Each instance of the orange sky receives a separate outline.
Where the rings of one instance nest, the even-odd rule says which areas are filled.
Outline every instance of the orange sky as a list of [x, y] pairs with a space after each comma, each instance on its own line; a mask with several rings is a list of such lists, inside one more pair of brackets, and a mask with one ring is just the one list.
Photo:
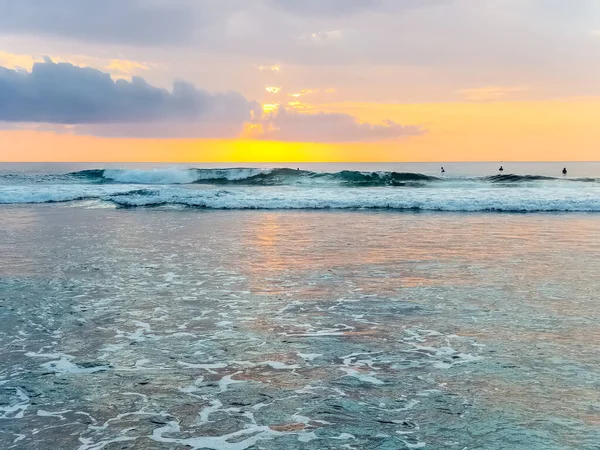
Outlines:
[[134, 1], [124, 0], [99, 6], [92, 2], [71, 1], [61, 16], [51, 1], [19, 2], [0, 13], [0, 161], [189, 162], [242, 162], [563, 161], [600, 161], [600, 63], [600, 0], [370, 0]]
[[389, 142], [342, 144], [289, 143], [241, 139], [233, 140], [144, 139], [104, 138], [28, 130], [0, 130], [0, 161], [49, 161], [186, 162], [220, 162], [385, 161], [489, 161], [573, 160], [586, 161], [598, 160], [600, 155], [596, 144], [600, 142], [600, 99], [591, 98], [556, 101], [407, 104], [341, 103], [314, 107], [314, 111], [350, 113], [361, 121], [378, 122], [389, 119], [405, 124], [423, 125], [427, 130], [424, 135]]

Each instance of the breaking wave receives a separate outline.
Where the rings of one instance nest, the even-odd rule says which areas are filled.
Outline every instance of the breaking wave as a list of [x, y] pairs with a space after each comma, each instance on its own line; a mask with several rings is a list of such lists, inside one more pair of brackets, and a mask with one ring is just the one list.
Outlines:
[[148, 170], [100, 169], [85, 170], [62, 174], [0, 173], [0, 204], [60, 203], [65, 202], [88, 201], [125, 207], [145, 207], [168, 206], [214, 209], [377, 209], [427, 211], [496, 211], [519, 212], [563, 211], [600, 212], [600, 180], [596, 178], [577, 178], [503, 174], [482, 177], [436, 176], [421, 173], [352, 171], [322, 172], [284, 168], [265, 169], [259, 168], [192, 169], [178, 168], [164, 168]]
[[137, 170], [105, 169], [86, 170], [68, 174], [65, 176], [93, 183], [154, 184], [166, 185], [171, 184], [227, 184], [250, 185], [274, 185], [322, 183], [330, 182], [345, 185], [368, 186], [400, 186], [412, 183], [423, 183], [441, 180], [432, 176], [416, 173], [343, 171], [339, 172], [317, 172], [285, 168], [271, 169], [243, 168], [219, 169], [174, 169]]
[[378, 187], [370, 189], [321, 188], [283, 187], [266, 187], [259, 189], [250, 186], [229, 188], [207, 187], [197, 188], [165, 186], [126, 189], [121, 185], [63, 185], [59, 186], [45, 186], [0, 187], [0, 204], [50, 203], [86, 200], [112, 204], [121, 207], [151, 207], [166, 206], [228, 210], [259, 209], [294, 209], [298, 210], [307, 209], [321, 210], [330, 209], [359, 209], [408, 211], [523, 212], [600, 212], [600, 187], [593, 187], [585, 190], [535, 187], [511, 190], [509, 196], [505, 190], [492, 187], [477, 189], [454, 188], [432, 189], [398, 189], [391, 187]]
[[456, 177], [446, 176], [440, 177], [419, 173], [376, 171], [378, 172], [352, 171], [348, 170], [337, 172], [318, 172], [285, 168], [264, 169], [258, 168], [192, 169], [176, 168], [163, 168], [147, 170], [106, 169], [85, 170], [64, 174], [44, 175], [0, 174], [0, 184], [26, 183], [102, 184], [171, 185], [190, 185], [194, 184], [213, 185], [266, 186], [314, 186], [379, 187], [383, 186], [404, 187], [437, 187], [450, 184], [481, 183], [489, 185], [514, 185], [538, 183], [562, 183], [566, 182], [599, 183], [597, 178], [558, 178], [535, 175], [522, 175], [502, 174], [484, 177]]

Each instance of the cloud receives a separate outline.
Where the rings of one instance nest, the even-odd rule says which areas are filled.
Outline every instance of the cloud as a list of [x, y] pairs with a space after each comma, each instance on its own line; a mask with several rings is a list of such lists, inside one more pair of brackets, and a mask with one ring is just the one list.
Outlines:
[[351, 115], [324, 113], [310, 114], [287, 110], [277, 104], [262, 106], [267, 113], [263, 115], [257, 104], [234, 92], [211, 94], [184, 82], [175, 82], [171, 91], [154, 87], [138, 76], [129, 81], [115, 80], [107, 73], [87, 67], [80, 67], [67, 63], [55, 63], [48, 58], [42, 63], [35, 63], [31, 71], [0, 67], [0, 122], [8, 122], [10, 126], [44, 128], [57, 132], [115, 137], [189, 138], [198, 137], [239, 137], [247, 123], [259, 125], [261, 139], [304, 142], [365, 142], [394, 139], [421, 134], [423, 130], [418, 127], [401, 125], [390, 121], [380, 124], [360, 123]]
[[415, 126], [406, 126], [390, 121], [386, 121], [382, 124], [361, 123], [354, 117], [350, 115], [337, 113], [320, 113], [312, 114], [293, 112], [281, 107], [278, 110], [260, 121], [261, 126], [260, 138], [267, 140], [298, 142], [348, 143], [353, 142], [370, 142], [388, 140], [420, 135], [425, 132], [422, 128]]
[[[334, 15], [354, 13], [366, 10], [380, 8], [384, 2], [383, 0], [267, 0], [268, 5], [294, 13], [314, 15]], [[407, 0], [394, 0], [400, 2]]]
[[99, 1], [77, 0], [0, 0], [0, 35], [16, 34], [75, 39], [87, 42], [121, 44], [140, 46], [181, 45], [202, 46], [210, 43], [210, 49], [218, 51], [228, 47], [227, 40], [246, 39], [254, 34], [268, 34], [271, 39], [276, 34], [289, 39], [296, 27], [303, 32], [294, 37], [306, 35], [318, 40], [332, 40], [337, 32], [316, 28], [324, 19], [336, 20], [362, 13], [380, 11], [384, 13], [404, 12], [454, 0], [218, 0], [107, 0]]
[[307, 41], [317, 45], [323, 45], [342, 40], [343, 35], [342, 31], [338, 30], [334, 30], [332, 31], [323, 31], [312, 33], [308, 35], [299, 37], [302, 40]]
[[0, 29], [2, 33], [35, 34], [80, 39], [88, 41], [120, 43], [139, 45], [177, 44], [189, 40], [195, 27], [190, 4], [182, 2], [170, 2], [127, 0], [108, 0], [96, 1], [74, 0], [0, 0]]
[[36, 63], [30, 72], [0, 67], [0, 122], [28, 122], [60, 124], [120, 124], [138, 124], [130, 129], [150, 124], [187, 124], [188, 133], [205, 128], [207, 124], [213, 124], [215, 129], [232, 129], [231, 134], [242, 129], [244, 123], [250, 119], [254, 104], [235, 92], [211, 94], [182, 81], [174, 83], [172, 91], [157, 88], [149, 84], [142, 78], [134, 77], [131, 82], [120, 80], [114, 81], [109, 74], [95, 69], [78, 67], [67, 63], [57, 64], [48, 59], [43, 63]]
[[276, 9], [283, 10], [296, 15], [315, 16], [330, 16], [337, 17], [345, 15], [352, 15], [364, 12], [376, 12], [389, 13], [400, 12], [442, 4], [454, 2], [456, 0], [266, 0], [266, 4]]

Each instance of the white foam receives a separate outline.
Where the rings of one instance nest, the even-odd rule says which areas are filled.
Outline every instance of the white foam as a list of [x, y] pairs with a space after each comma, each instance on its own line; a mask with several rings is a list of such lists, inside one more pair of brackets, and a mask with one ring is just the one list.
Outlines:
[[[175, 422], [170, 422], [163, 427], [155, 429], [151, 437], [156, 442], [176, 444], [189, 447], [193, 450], [205, 449], [220, 450], [244, 450], [256, 445], [258, 441], [272, 438], [280, 434], [265, 426], [258, 426], [252, 425], [245, 429], [222, 436], [206, 436], [183, 439], [165, 437], [165, 435], [181, 432], [179, 425]], [[237, 442], [228, 442], [235, 439]]]
[[366, 383], [377, 385], [384, 385], [385, 383], [372, 375], [372, 373], [365, 374], [358, 371], [354, 369], [347, 367], [343, 367], [339, 369], [345, 372], [347, 376], [355, 378]]
[[217, 373], [212, 369], [219, 369], [226, 368], [229, 364], [221, 363], [212, 363], [198, 364], [194, 364], [178, 361], [178, 364], [185, 368], [192, 369], [200, 369], [208, 371], [210, 373]]
[[[550, 186], [501, 188], [497, 186], [474, 186], [468, 189], [443, 187], [415, 188], [376, 187], [370, 189], [334, 187], [325, 188], [319, 187], [280, 186], [276, 188], [267, 186], [235, 186], [225, 190], [212, 188], [200, 189], [153, 185], [146, 174], [146, 185], [127, 186], [121, 185], [68, 184], [58, 185], [53, 184], [0, 186], [0, 204], [23, 203], [64, 202], [80, 199], [96, 199], [126, 206], [152, 206], [168, 204], [215, 209], [382, 209], [405, 210], [458, 211], [542, 212], [547, 211], [600, 212], [600, 183], [588, 183], [578, 187]], [[232, 171], [228, 176], [235, 177]], [[183, 172], [189, 177], [188, 171]]]
[[220, 393], [226, 392], [229, 386], [234, 384], [238, 384], [245, 383], [245, 381], [243, 380], [233, 380], [232, 377], [241, 373], [243, 372], [236, 372], [235, 374], [224, 376], [219, 382]]
[[198, 171], [197, 178], [199, 180], [207, 180], [226, 179], [230, 181], [237, 181], [253, 177], [260, 174], [266, 174], [271, 173], [274, 169], [245, 168], [236, 168], [234, 169], [211, 169]]
[[103, 178], [113, 180], [121, 183], [144, 184], [185, 184], [192, 183], [197, 180], [194, 172], [186, 169], [169, 168], [167, 169], [136, 170], [108, 169], [104, 171]]
[[0, 405], [0, 419], [20, 419], [24, 417], [25, 411], [29, 408], [30, 404], [30, 399], [28, 395], [26, 395], [24, 391], [19, 388], [2, 388], [8, 390], [14, 390], [16, 395], [17, 399], [16, 403], [8, 406], [4, 406]]
[[82, 443], [81, 447], [80, 445], [77, 450], [100, 450], [108, 445], [115, 443], [124, 442], [134, 441], [138, 439], [137, 437], [118, 437], [116, 438], [95, 443], [94, 443], [92, 439], [79, 438]]
[[318, 438], [314, 432], [310, 432], [306, 433], [298, 434], [298, 441], [303, 443], [307, 443], [313, 440], [317, 440]]
[[356, 439], [356, 436], [347, 433], [343, 433], [338, 436], [330, 439], [341, 440], [351, 440]]
[[298, 369], [302, 366], [296, 365], [287, 365], [284, 363], [276, 361], [269, 361], [264, 363], [264, 365], [267, 365], [276, 370], [291, 370]]
[[419, 449], [427, 447], [425, 446], [427, 445], [423, 442], [411, 443], [407, 441], [403, 440], [402, 441], [408, 449]]
[[90, 374], [111, 369], [107, 366], [98, 366], [87, 368], [82, 368], [73, 363], [71, 360], [75, 358], [74, 356], [62, 353], [40, 353], [26, 352], [25, 356], [30, 357], [51, 359], [58, 358], [57, 360], [50, 361], [40, 365], [44, 368], [57, 374]]
[[271, 169], [240, 168], [234, 169], [208, 169], [202, 170], [179, 168], [167, 168], [165, 169], [137, 170], [113, 169], [104, 170], [103, 177], [120, 183], [163, 185], [174, 184], [188, 184], [203, 180], [207, 181], [214, 180], [223, 180], [234, 181], [246, 179], [264, 173], [268, 173], [272, 171]]
[[138, 188], [125, 188], [121, 186], [85, 185], [66, 184], [68, 185], [48, 185], [0, 186], [0, 204], [31, 204], [57, 202], [66, 202], [81, 199], [101, 199], [113, 195], [122, 194], [126, 194]]
[[74, 357], [69, 357], [63, 356], [61, 359], [53, 361], [48, 362], [41, 365], [44, 368], [57, 374], [90, 374], [102, 371], [106, 371], [110, 368], [107, 366], [99, 366], [88, 368], [82, 368], [73, 363], [70, 359]]
[[109, 198], [115, 203], [128, 206], [148, 206], [166, 204], [173, 204], [214, 209], [384, 209], [407, 210], [456, 211], [504, 211], [508, 212], [579, 211], [600, 212], [600, 187], [594, 185], [577, 190], [551, 187], [545, 188], [516, 188], [509, 191], [501, 188], [456, 189], [442, 188], [415, 188], [407, 189], [386, 187], [365, 189], [324, 188], [301, 188], [281, 187], [276, 190], [266, 187], [240, 187], [224, 190], [209, 189], [197, 190], [170, 188], [162, 188], [154, 195], [138, 194], [122, 196], [116, 195]]
[[309, 354], [297, 353], [297, 355], [305, 360], [310, 361], [312, 361], [317, 358], [323, 355], [321, 354]]
[[37, 412], [37, 416], [42, 417], [52, 417], [57, 418], [61, 420], [66, 420], [64, 416], [63, 415], [71, 411], [72, 410], [68, 410], [56, 412], [50, 412], [39, 409]]

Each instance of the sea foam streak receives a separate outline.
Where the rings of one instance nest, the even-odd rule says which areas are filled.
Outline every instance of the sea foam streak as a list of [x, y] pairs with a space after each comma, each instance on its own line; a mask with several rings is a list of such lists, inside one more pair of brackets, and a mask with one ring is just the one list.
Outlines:
[[273, 169], [249, 168], [210, 169], [167, 168], [150, 170], [94, 169], [62, 174], [0, 174], [0, 204], [50, 203], [89, 200], [125, 207], [146, 207], [168, 205], [212, 209], [386, 209], [395, 210], [537, 212], [547, 211], [600, 212], [600, 184], [596, 178], [556, 178], [544, 176], [502, 174], [484, 177], [446, 176], [441, 177], [418, 173], [342, 171], [338, 172], [317, 172], [285, 168]]
[[400, 189], [393, 187], [348, 188], [339, 187], [237, 186], [224, 189], [213, 187], [194, 188], [167, 186], [133, 186], [53, 185], [43, 186], [0, 186], [0, 204], [65, 202], [85, 199], [111, 203], [121, 207], [153, 207], [167, 205], [212, 209], [383, 209], [403, 211], [474, 211], [529, 212], [559, 211], [570, 212], [600, 212], [600, 186], [594, 185], [585, 189], [571, 188], [528, 186], [515, 189], [493, 187], [480, 187], [475, 189], [457, 188], [412, 188]]

